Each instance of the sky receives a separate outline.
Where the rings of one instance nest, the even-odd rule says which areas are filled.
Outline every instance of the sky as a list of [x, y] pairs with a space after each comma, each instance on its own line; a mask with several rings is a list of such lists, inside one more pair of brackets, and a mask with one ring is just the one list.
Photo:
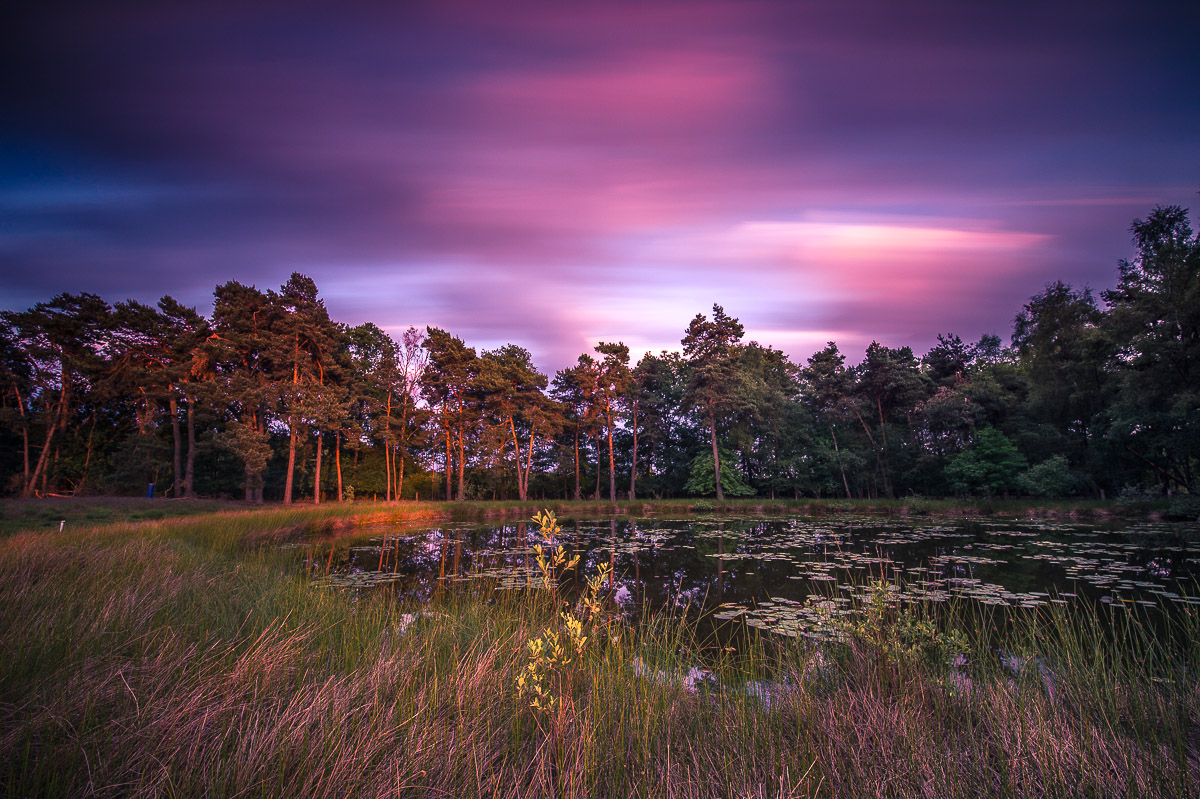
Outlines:
[[1010, 336], [1012, 319], [1029, 298], [1055, 279], [1099, 290], [1115, 284], [1117, 260], [1133, 256], [1129, 224], [1161, 204], [1200, 208], [1200, 4], [1154, 2], [921, 2], [917, 0], [610, 2], [139, 2], [47, 2], [9, 13], [0, 54], [0, 307], [19, 310], [65, 291], [152, 302], [168, 294], [208, 315], [214, 286], [230, 280], [276, 289], [295, 271], [313, 277], [334, 319], [351, 324], [372, 321], [398, 337], [409, 325], [443, 327], [481, 350], [516, 342], [549, 374], [603, 341], [623, 340], [635, 353], [677, 348], [689, 320], [718, 303], [756, 340], [802, 360], [834, 339], [853, 364], [872, 340], [925, 352], [939, 333]]

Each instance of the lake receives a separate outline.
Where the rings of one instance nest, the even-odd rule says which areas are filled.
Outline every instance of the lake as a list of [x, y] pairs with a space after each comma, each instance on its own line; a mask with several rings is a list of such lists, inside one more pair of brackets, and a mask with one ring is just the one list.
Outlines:
[[[888, 602], [958, 600], [983, 606], [1022, 608], [1087, 601], [1108, 606], [1116, 613], [1138, 606], [1200, 605], [1200, 525], [1193, 523], [1142, 522], [1101, 525], [1042, 521], [979, 519], [929, 522], [861, 517], [781, 518], [700, 516], [683, 518], [565, 520], [557, 542], [581, 557], [578, 573], [563, 578], [568, 593], [603, 562], [613, 565], [612, 596], [628, 617], [637, 618], [643, 611], [685, 607], [718, 620], [733, 620], [786, 635], [821, 639], [835, 634], [837, 616], [855, 612], [867, 597], [884, 591]], [[310, 551], [306, 564], [320, 584], [358, 592], [384, 590], [402, 599], [427, 600], [437, 591], [457, 587], [510, 592], [540, 579], [531, 547], [542, 540], [536, 524], [510, 523], [367, 529], [347, 547], [324, 554]]]

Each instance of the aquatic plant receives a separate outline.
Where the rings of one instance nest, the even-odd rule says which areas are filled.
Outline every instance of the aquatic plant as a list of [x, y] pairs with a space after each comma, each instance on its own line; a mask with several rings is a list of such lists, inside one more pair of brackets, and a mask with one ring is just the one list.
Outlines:
[[873, 649], [884, 662], [907, 664], [921, 663], [931, 666], [946, 666], [961, 658], [970, 647], [968, 640], [960, 630], [940, 625], [917, 605], [901, 602], [902, 587], [894, 581], [876, 580], [869, 583], [867, 600], [858, 613], [841, 617], [839, 624], [855, 642]]

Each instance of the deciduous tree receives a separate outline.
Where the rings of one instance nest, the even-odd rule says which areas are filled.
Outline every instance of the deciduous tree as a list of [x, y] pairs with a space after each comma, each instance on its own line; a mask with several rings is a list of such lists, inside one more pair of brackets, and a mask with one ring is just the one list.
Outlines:
[[1109, 437], [1153, 471], [1157, 481], [1166, 488], [1196, 489], [1196, 472], [1200, 451], [1200, 237], [1192, 231], [1187, 209], [1171, 206], [1157, 208], [1144, 220], [1136, 219], [1131, 228], [1137, 252], [1133, 259], [1120, 261], [1118, 287], [1101, 295], [1109, 307], [1104, 324], [1120, 348], [1117, 365], [1120, 393], [1110, 412]]

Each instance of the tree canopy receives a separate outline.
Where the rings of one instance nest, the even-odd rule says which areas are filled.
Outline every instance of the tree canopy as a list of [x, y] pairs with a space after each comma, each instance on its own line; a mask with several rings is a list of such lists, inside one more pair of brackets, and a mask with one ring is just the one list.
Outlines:
[[875, 340], [861, 353], [844, 353], [834, 341], [799, 364], [771, 345], [746, 340], [743, 324], [717, 303], [686, 325], [679, 352], [646, 353], [633, 365], [627, 344], [605, 340], [551, 377], [539, 370], [530, 351], [512, 342], [481, 352], [444, 328], [409, 328], [396, 337], [373, 323], [349, 327], [331, 318], [314, 280], [296, 272], [276, 290], [229, 282], [216, 287], [209, 317], [166, 296], [154, 305], [67, 292], [26, 309], [0, 312], [0, 487], [18, 495], [101, 492], [141, 493], [150, 482], [173, 497], [239, 495], [251, 501], [363, 497], [440, 499], [582, 497], [715, 495], [886, 497], [909, 495], [1114, 495], [1121, 491], [1194, 494], [1200, 461], [1200, 240], [1182, 207], [1161, 207], [1131, 225], [1134, 255], [1118, 263], [1115, 286], [1100, 292], [1052, 280], [1015, 313], [1009, 347], [996, 332], [971, 343], [948, 331], [922, 356], [908, 346]]

